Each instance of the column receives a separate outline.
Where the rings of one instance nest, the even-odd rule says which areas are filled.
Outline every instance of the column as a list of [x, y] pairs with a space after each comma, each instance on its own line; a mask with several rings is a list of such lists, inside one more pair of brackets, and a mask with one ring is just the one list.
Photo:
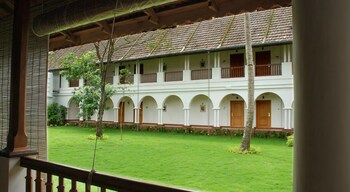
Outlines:
[[159, 59], [158, 68], [157, 77], [157, 81], [158, 83], [163, 82], [164, 82], [164, 73], [163, 68], [164, 64], [163, 59]]
[[214, 114], [213, 122], [213, 126], [216, 127], [220, 127], [220, 108], [213, 108], [213, 114], [214, 112], [213, 116]]
[[184, 126], [189, 126], [190, 125], [189, 116], [190, 112], [189, 114], [189, 110], [191, 109], [187, 108], [182, 109], [184, 110]]
[[183, 77], [183, 81], [191, 81], [191, 75], [190, 64], [189, 55], [186, 55], [185, 57], [184, 66]]
[[118, 117], [119, 119], [119, 107], [115, 107], [114, 109], [113, 107], [113, 113], [114, 115], [113, 120], [114, 122], [118, 122], [119, 121]]
[[157, 108], [158, 114], [158, 123], [157, 121], [158, 125], [163, 125], [163, 108]]
[[[83, 116], [79, 116], [79, 121], [84, 121]], [[83, 112], [83, 111], [79, 106], [79, 113], [82, 114]], [[95, 120], [97, 121], [97, 114], [96, 112], [96, 116]]]
[[292, 108], [285, 108], [283, 109], [284, 121], [284, 128], [286, 129], [290, 129], [291, 127], [291, 120], [292, 122], [291, 116], [292, 112]]
[[349, 126], [350, 102], [350, 64], [349, 66], [350, 56], [349, 38], [350, 24], [347, 18], [350, 18], [349, 1], [333, 1], [319, 0], [316, 5], [314, 1], [296, 0], [293, 3], [293, 16], [294, 56], [295, 112], [295, 144], [294, 187], [293, 191], [327, 192], [332, 191], [350, 191], [350, 130]]
[[140, 64], [138, 61], [135, 66], [136, 67], [134, 77], [134, 84], [139, 84], [140, 82], [141, 77], [139, 76], [141, 76], [140, 73]]
[[134, 117], [135, 122], [133, 123], [139, 124], [139, 109], [141, 108], [135, 107], [134, 110], [134, 115], [135, 119]]
[[218, 52], [216, 53], [214, 53], [214, 67], [212, 69], [212, 79], [221, 79], [221, 75], [220, 60], [220, 53]]
[[114, 85], [118, 85], [120, 83], [119, 68], [119, 64], [115, 64], [115, 72], [113, 78], [113, 83]]
[[84, 85], [84, 79], [80, 78], [82, 79], [79, 79], [79, 87], [85, 86]]

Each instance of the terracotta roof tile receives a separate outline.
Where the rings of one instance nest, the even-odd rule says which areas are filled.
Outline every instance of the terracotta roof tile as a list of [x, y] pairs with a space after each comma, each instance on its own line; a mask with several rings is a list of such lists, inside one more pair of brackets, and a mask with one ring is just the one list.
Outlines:
[[[149, 56], [160, 56], [168, 54], [212, 49], [216, 49], [221, 44], [220, 48], [240, 46], [244, 46], [245, 42], [244, 35], [244, 14], [238, 14], [240, 15], [228, 16], [214, 19], [197, 23], [166, 29], [141, 33], [118, 38], [116, 42], [116, 49], [113, 56], [114, 61], [128, 60], [145, 58]], [[251, 28], [253, 45], [257, 44], [278, 42], [287, 41], [292, 41], [292, 7], [283, 7], [278, 9], [255, 12], [250, 13]], [[72, 47], [56, 51], [49, 54], [49, 69], [59, 68], [65, 56], [71, 52], [80, 55], [88, 51], [94, 50], [93, 43], [80, 46]], [[272, 18], [270, 23], [271, 13]], [[232, 25], [230, 25], [233, 19]], [[269, 25], [269, 31], [267, 29]]]

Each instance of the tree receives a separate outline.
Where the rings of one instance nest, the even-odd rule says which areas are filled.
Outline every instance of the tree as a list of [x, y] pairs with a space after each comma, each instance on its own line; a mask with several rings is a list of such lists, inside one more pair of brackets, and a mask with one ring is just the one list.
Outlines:
[[240, 149], [242, 151], [250, 150], [250, 148], [251, 132], [253, 123], [254, 115], [254, 65], [252, 47], [251, 38], [250, 27], [249, 14], [245, 12], [245, 43], [246, 57], [248, 69], [248, 101], [247, 118], [244, 130], [244, 132]]

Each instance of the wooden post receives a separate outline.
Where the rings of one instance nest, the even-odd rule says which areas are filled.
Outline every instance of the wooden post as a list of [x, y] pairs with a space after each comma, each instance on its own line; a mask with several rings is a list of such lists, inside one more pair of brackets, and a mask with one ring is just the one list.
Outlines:
[[30, 12], [30, 1], [15, 0], [14, 5], [13, 36], [12, 35], [11, 76], [10, 108], [9, 131], [7, 139], [7, 144], [6, 151], [10, 153], [17, 152], [27, 151], [28, 149], [27, 143], [26, 128], [26, 78], [27, 51], [28, 41], [28, 35]]

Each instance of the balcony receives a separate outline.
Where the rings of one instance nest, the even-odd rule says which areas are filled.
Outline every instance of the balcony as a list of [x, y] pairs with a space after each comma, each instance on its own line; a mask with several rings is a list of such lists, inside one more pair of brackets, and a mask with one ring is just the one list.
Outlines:
[[237, 66], [239, 67], [234, 67], [222, 68], [221, 71], [221, 78], [231, 78], [244, 77], [244, 66]]
[[141, 83], [152, 83], [157, 82], [157, 73], [151, 73], [147, 74], [141, 74]]
[[125, 76], [120, 78], [120, 84], [133, 84], [134, 80], [134, 76], [132, 75], [128, 75], [130, 76]]
[[165, 82], [178, 81], [182, 81], [183, 79], [183, 71], [174, 71], [172, 72], [165, 72]]
[[[128, 179], [119, 177], [115, 177], [110, 175], [98, 173], [54, 163], [25, 157], [22, 157], [20, 163], [21, 167], [27, 168], [27, 174], [25, 178], [26, 188], [26, 192], [31, 192], [33, 187], [32, 172], [36, 171], [34, 183], [35, 183], [35, 191], [39, 192], [46, 191], [53, 191], [54, 188], [57, 188], [59, 192], [64, 192], [66, 187], [71, 189], [69, 191], [77, 192], [77, 183], [79, 182], [85, 184], [85, 191], [91, 191], [91, 186], [95, 186], [99, 188], [101, 192], [105, 192], [107, 190], [112, 190], [120, 192], [148, 192], [152, 191], [167, 192], [189, 192], [189, 190], [174, 188], [166, 186], [159, 185], [138, 181]], [[57, 186], [55, 186], [53, 177], [58, 177], [58, 181]], [[70, 180], [70, 187], [64, 185], [65, 180]], [[47, 182], [43, 183], [42, 177], [46, 175], [46, 181]]]
[[268, 64], [264, 65], [256, 65], [255, 68], [255, 76], [275, 76], [282, 75], [282, 69], [281, 64]]
[[192, 70], [191, 73], [191, 80], [195, 80], [210, 79], [212, 78], [212, 70], [210, 69], [200, 69], [198, 70]]

